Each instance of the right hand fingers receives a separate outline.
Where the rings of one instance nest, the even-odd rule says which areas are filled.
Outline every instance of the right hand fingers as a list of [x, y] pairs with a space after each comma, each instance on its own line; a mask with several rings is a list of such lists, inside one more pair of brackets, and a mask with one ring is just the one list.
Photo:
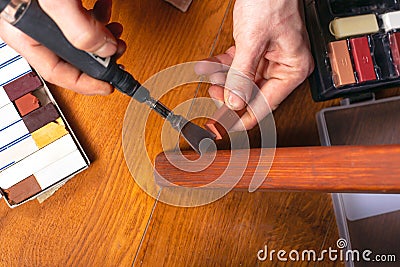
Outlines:
[[93, 11], [93, 15], [83, 7], [81, 1], [77, 0], [70, 0], [66, 1], [56, 0], [39, 0], [39, 3], [42, 8], [55, 22], [58, 25], [72, 45], [79, 49], [87, 51], [103, 57], [107, 57], [116, 53], [118, 44], [112, 33], [102, 24], [110, 19], [112, 0], [98, 0]]
[[262, 54], [259, 50], [254, 47], [250, 48], [241, 47], [243, 48], [236, 47], [236, 48], [232, 49], [231, 52], [233, 56], [233, 60], [229, 71], [227, 77], [224, 94], [224, 100], [228, 107], [234, 110], [240, 110], [244, 108], [248, 104], [251, 99], [253, 93], [254, 87], [254, 82], [257, 70]]
[[197, 62], [195, 66], [195, 72], [199, 75], [205, 75], [208, 82], [212, 84], [208, 90], [211, 98], [224, 102], [224, 87], [226, 80], [228, 72], [232, 63], [233, 57], [232, 50], [233, 52], [234, 47], [230, 47], [225, 53]]
[[121, 57], [126, 50], [127, 46], [125, 42], [123, 40], [119, 39], [121, 36], [123, 31], [123, 27], [120, 23], [114, 22], [112, 22], [106, 25], [107, 28], [113, 35], [117, 40], [118, 46], [117, 45], [117, 50], [115, 54], [115, 56], [117, 59]]

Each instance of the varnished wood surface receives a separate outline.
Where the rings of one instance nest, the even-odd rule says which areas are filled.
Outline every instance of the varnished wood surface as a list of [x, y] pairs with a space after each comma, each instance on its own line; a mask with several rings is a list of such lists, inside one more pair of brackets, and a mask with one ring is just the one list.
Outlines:
[[[258, 190], [293, 190], [302, 191], [383, 193], [385, 192], [400, 193], [400, 168], [397, 164], [400, 160], [400, 145], [388, 145], [384, 146], [345, 146], [323, 147], [297, 147], [293, 148], [259, 149], [253, 148], [249, 154], [247, 150], [239, 150], [235, 153], [227, 150], [218, 150], [216, 155], [203, 153], [202, 157], [213, 159], [212, 163], [202, 171], [190, 172], [175, 167], [171, 162], [176, 162], [189, 160], [193, 170], [203, 165], [203, 161], [196, 160], [200, 156], [195, 152], [187, 152], [182, 155], [172, 152], [162, 153], [155, 159], [155, 175], [158, 185], [166, 187], [170, 186], [199, 187], [204, 187], [208, 185], [212, 188], [228, 188], [234, 185], [235, 189], [248, 189], [260, 163], [264, 165], [272, 163], [269, 171], [261, 171], [265, 178]], [[248, 163], [239, 181], [235, 185], [235, 180], [218, 180], [226, 172], [241, 172], [244, 163]]]
[[[266, 245], [272, 249], [313, 249], [319, 251], [330, 246], [335, 247], [338, 236], [329, 194], [311, 193], [260, 193], [234, 192], [217, 201], [205, 206], [196, 208], [179, 208], [159, 202], [142, 191], [132, 178], [124, 161], [121, 132], [124, 115], [130, 99], [118, 93], [105, 97], [86, 97], [54, 86], [52, 92], [93, 163], [89, 169], [75, 177], [42, 204], [32, 201], [11, 211], [4, 202], [0, 204], [1, 266], [191, 266], [222, 266], [284, 265], [276, 261], [259, 263], [256, 259], [256, 253]], [[128, 50], [120, 61], [139, 81], [144, 82], [152, 75], [172, 65], [204, 58], [225, 51], [232, 43], [232, 0], [205, 1], [195, 0], [187, 13], [182, 13], [160, 0], [114, 0], [113, 20], [121, 22], [125, 28], [123, 38], [128, 44]], [[314, 115], [320, 109], [338, 103], [334, 101], [314, 104], [309, 93], [308, 83], [304, 83], [274, 113], [277, 129], [278, 146], [300, 146], [319, 145]], [[159, 138], [162, 120], [152, 113], [147, 122], [146, 135], [149, 157], [153, 158], [162, 151]], [[175, 89], [161, 99], [167, 105], [173, 107], [182, 101], [193, 97], [197, 90], [196, 86], [183, 90]], [[291, 262], [292, 266], [333, 266], [341, 263], [327, 262], [319, 263]], [[202, 85], [197, 96], [205, 96], [207, 87]], [[85, 0], [85, 6], [92, 7], [94, 0]]]
[[[276, 266], [285, 266], [289, 263], [283, 263], [276, 260], [272, 262], [267, 261], [261, 262], [257, 261], [257, 252], [266, 245], [271, 249], [313, 249], [319, 251], [330, 246], [334, 247], [338, 236], [335, 219], [329, 194], [313, 193], [280, 193], [276, 192], [266, 193], [257, 192], [252, 193], [236, 191], [228, 194], [220, 200], [199, 208], [185, 208], [171, 206], [158, 201], [140, 248], [135, 262], [136, 266], [157, 266], [161, 265], [170, 266]], [[278, 146], [300, 146], [319, 145], [319, 141], [315, 119], [316, 112], [339, 101], [329, 101], [322, 103], [313, 103], [307, 81], [293, 92], [274, 114], [277, 131]], [[233, 44], [232, 35], [232, 12], [233, 4], [231, 3], [227, 16], [222, 25], [220, 33], [216, 39], [215, 48], [209, 53], [215, 55], [223, 52]], [[340, 262], [290, 262], [290, 266], [342, 266]], [[207, 87], [200, 87], [197, 97], [207, 96]], [[251, 140], [252, 146], [257, 146], [257, 139]], [[168, 190], [162, 190], [160, 198], [164, 194], [169, 194]], [[251, 135], [257, 135], [256, 131], [251, 131]]]
[[[53, 87], [52, 91], [76, 134], [93, 162], [89, 169], [75, 177], [42, 204], [32, 201], [11, 211], [2, 200], [0, 206], [0, 232], [1, 236], [0, 259], [0, 266], [131, 266], [145, 232], [155, 201], [140, 189], [132, 178], [125, 163], [121, 144], [122, 140], [121, 134], [124, 115], [130, 99], [118, 92], [106, 97], [92, 97], [79, 95], [65, 89]], [[122, 38], [128, 43], [127, 52], [120, 61], [140, 81], [144, 81], [157, 72], [172, 65], [209, 56], [227, 6], [227, 1], [217, 1], [212, 4], [197, 0], [190, 12], [184, 14], [160, 0], [142, 1], [130, 1], [114, 0], [112, 20], [120, 22], [126, 27]], [[170, 95], [163, 100], [168, 105], [182, 98]], [[94, 0], [86, 0], [85, 7], [92, 8]], [[158, 146], [155, 153], [160, 153]]]

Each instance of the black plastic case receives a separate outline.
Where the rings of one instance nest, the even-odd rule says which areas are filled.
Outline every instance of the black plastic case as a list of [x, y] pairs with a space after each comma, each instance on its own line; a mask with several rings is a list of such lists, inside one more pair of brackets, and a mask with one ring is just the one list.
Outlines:
[[305, 14], [306, 24], [310, 40], [312, 52], [315, 62], [315, 69], [309, 80], [313, 98], [316, 101], [322, 101], [335, 98], [353, 96], [361, 93], [370, 92], [379, 89], [400, 85], [400, 76], [393, 73], [393, 67], [390, 49], [388, 42], [388, 34], [384, 30], [380, 29], [378, 33], [363, 35], [368, 37], [377, 80], [347, 85], [337, 88], [334, 85], [332, 78], [332, 73], [327, 46], [330, 42], [337, 41], [331, 33], [329, 29], [330, 22], [336, 18], [341, 18], [367, 14], [373, 14], [377, 15], [378, 25], [382, 25], [379, 15], [389, 12], [400, 10], [400, 3], [396, 0], [305, 0]]

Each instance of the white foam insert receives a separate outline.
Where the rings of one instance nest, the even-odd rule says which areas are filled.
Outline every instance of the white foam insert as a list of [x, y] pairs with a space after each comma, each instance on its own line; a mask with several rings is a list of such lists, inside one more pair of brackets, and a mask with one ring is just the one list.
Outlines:
[[0, 108], [1, 108], [7, 105], [11, 102], [3, 87], [0, 87]]
[[0, 132], [14, 123], [21, 120], [21, 118], [18, 112], [12, 103], [10, 103], [0, 108]]
[[86, 167], [86, 163], [78, 150], [77, 150], [63, 158], [57, 161], [45, 168], [35, 173], [34, 174], [38, 183], [43, 190], [49, 187], [80, 170]]
[[363, 194], [341, 193], [346, 216], [351, 221], [357, 220], [400, 210], [400, 194]]
[[14, 58], [21, 57], [16, 51], [7, 45], [4, 45], [4, 46], [0, 44], [0, 66], [4, 64]]
[[7, 167], [9, 167], [23, 159], [39, 150], [35, 142], [31, 136], [27, 136], [26, 138], [15, 144], [2, 150], [0, 150], [0, 172], [4, 170]]
[[0, 188], [6, 189], [28, 177], [33, 174], [38, 172], [59, 160], [60, 160], [78, 149], [71, 136], [68, 134], [45, 147], [33, 154], [19, 162], [4, 170], [0, 174]]
[[30, 134], [25, 124], [22, 120], [19, 121], [7, 127], [0, 131], [0, 151], [4, 150], [5, 149], [13, 144], [18, 142], [20, 140], [26, 136], [29, 136]]
[[32, 71], [31, 68], [26, 60], [22, 58], [19, 58], [19, 59], [3, 66], [0, 69], [0, 86], [2, 86]]

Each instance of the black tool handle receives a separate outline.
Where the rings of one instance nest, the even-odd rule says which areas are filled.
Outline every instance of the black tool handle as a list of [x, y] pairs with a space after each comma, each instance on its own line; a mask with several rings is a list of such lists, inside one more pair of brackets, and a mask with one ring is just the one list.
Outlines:
[[73, 46], [66, 38], [54, 21], [43, 11], [36, 0], [32, 0], [31, 3], [21, 8], [18, 14], [19, 16], [13, 25], [40, 43], [48, 48], [63, 59], [90, 76], [97, 79], [108, 82], [123, 93], [135, 98], [141, 102], [146, 101], [139, 94], [135, 96], [137, 89], [141, 86], [139, 82], [134, 79], [133, 76], [119, 67], [114, 58], [102, 58], [78, 49]]

